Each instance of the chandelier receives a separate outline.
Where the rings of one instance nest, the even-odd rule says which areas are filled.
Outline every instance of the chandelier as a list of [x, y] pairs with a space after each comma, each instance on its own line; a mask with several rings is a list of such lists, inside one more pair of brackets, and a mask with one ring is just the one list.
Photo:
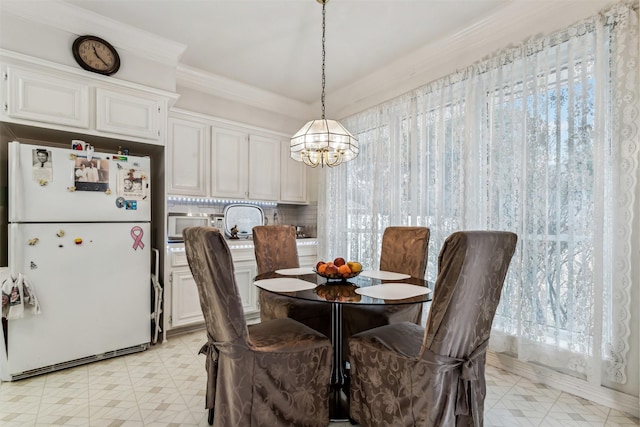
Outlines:
[[307, 122], [290, 140], [290, 150], [291, 156], [294, 160], [303, 162], [310, 167], [325, 166], [333, 167], [353, 159], [359, 154], [358, 140], [338, 121], [325, 118], [325, 14], [325, 7], [328, 0], [315, 0], [322, 5], [322, 91], [321, 96], [322, 118]]

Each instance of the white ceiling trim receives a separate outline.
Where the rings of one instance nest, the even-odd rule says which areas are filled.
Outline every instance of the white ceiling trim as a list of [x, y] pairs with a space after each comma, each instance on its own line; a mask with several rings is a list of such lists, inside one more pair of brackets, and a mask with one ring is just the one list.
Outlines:
[[176, 74], [177, 84], [219, 97], [270, 111], [274, 111], [293, 118], [307, 120], [312, 116], [312, 106], [308, 104], [295, 100], [230, 79], [179, 63]]
[[[459, 32], [430, 44], [350, 85], [327, 94], [333, 117], [340, 119], [379, 104], [473, 63], [512, 42], [519, 42], [535, 34], [552, 31], [594, 14], [611, 2], [611, 0], [551, 1], [514, 1], [483, 20]], [[295, 119], [308, 120], [316, 116], [320, 106], [319, 100], [311, 104], [305, 103], [179, 63], [180, 58], [186, 49], [185, 45], [159, 37], [67, 3], [53, 0], [45, 2], [5, 2], [2, 7], [3, 11], [79, 35], [89, 33], [108, 38], [114, 45], [146, 58], [176, 67], [176, 84], [226, 99], [285, 115]]]
[[132, 52], [136, 55], [157, 62], [175, 67], [186, 49], [185, 45], [152, 34], [67, 3], [56, 0], [51, 0], [46, 2], [38, 1], [13, 1], [5, 2], [2, 6], [3, 13], [8, 13], [61, 30], [78, 35], [90, 34], [105, 38], [116, 47]]
[[[340, 119], [379, 104], [473, 63], [499, 49], [507, 47], [511, 42], [519, 42], [535, 34], [552, 31], [594, 14], [611, 2], [611, 0], [551, 1], [514, 1], [482, 20], [456, 33], [430, 44], [350, 85], [326, 94], [331, 105], [332, 117]], [[319, 100], [311, 104], [306, 104], [193, 68], [180, 65], [177, 78], [179, 84], [233, 101], [244, 103], [300, 119], [308, 120], [316, 116], [320, 106]]]

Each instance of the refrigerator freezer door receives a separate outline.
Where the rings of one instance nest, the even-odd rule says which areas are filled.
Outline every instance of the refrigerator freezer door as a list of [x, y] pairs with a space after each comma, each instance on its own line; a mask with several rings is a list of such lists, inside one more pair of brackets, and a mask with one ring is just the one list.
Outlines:
[[[92, 163], [99, 168], [85, 168], [87, 152], [53, 147], [22, 144], [13, 141], [9, 146], [9, 222], [125, 222], [150, 221], [150, 157], [121, 156], [103, 153], [93, 153]], [[137, 187], [143, 186], [145, 188], [133, 188], [133, 180], [127, 179], [128, 174], [135, 175]], [[38, 158], [38, 151], [48, 152], [42, 157]]]
[[9, 321], [7, 366], [0, 370], [12, 375], [57, 364], [143, 344], [150, 342], [150, 291], [151, 281], [150, 268], [151, 255], [149, 223], [109, 223], [101, 224], [60, 223], [56, 224], [9, 224], [10, 255], [9, 264], [12, 273], [22, 272], [31, 282], [41, 310], [40, 314]]

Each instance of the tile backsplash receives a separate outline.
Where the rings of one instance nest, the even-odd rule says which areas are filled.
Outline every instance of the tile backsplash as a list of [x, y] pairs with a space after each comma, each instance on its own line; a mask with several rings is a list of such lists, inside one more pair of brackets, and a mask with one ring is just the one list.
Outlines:
[[[317, 237], [317, 203], [312, 203], [308, 205], [286, 205], [284, 204], [264, 206], [258, 204], [263, 210], [265, 217], [265, 223], [268, 225], [283, 225], [304, 226], [304, 232], [307, 237]], [[179, 201], [171, 200], [167, 202], [167, 213], [193, 213], [222, 214], [227, 203], [212, 203], [208, 202], [200, 204], [191, 202], [187, 203], [183, 203]]]

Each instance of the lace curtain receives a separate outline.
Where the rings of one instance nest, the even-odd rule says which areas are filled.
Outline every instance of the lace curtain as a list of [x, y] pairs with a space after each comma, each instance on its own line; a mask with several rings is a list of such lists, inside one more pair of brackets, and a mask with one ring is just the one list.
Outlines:
[[459, 229], [494, 229], [515, 231], [520, 241], [505, 284], [492, 335], [492, 348], [601, 384], [602, 379], [625, 384], [630, 331], [630, 292], [632, 285], [632, 231], [638, 172], [638, 17], [633, 2], [624, 2], [556, 34], [536, 38], [497, 53], [488, 59], [342, 121], [359, 139], [362, 151], [356, 160], [326, 171], [319, 194], [319, 235], [327, 236], [320, 253], [328, 258], [339, 256], [360, 260], [366, 268], [378, 268], [382, 231], [389, 225], [423, 225], [431, 228], [427, 280], [435, 280], [438, 254], [445, 237]]

